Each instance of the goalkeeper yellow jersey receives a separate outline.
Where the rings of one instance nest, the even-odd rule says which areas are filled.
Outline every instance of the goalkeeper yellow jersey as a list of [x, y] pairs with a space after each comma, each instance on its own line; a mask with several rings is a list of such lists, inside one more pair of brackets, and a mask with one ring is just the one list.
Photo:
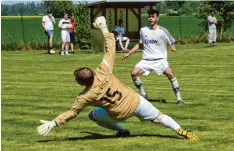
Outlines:
[[125, 120], [133, 115], [137, 108], [140, 102], [140, 97], [135, 91], [128, 87], [119, 80], [112, 74], [112, 70], [114, 65], [115, 55], [115, 40], [113, 34], [108, 33], [104, 35], [105, 39], [105, 49], [106, 51], [102, 62], [98, 68], [94, 72], [95, 76], [94, 77], [94, 81], [92, 87], [84, 89], [76, 99], [74, 103], [70, 112], [69, 111], [65, 112], [56, 118], [55, 120], [58, 125], [60, 125], [76, 116], [74, 114], [78, 113], [87, 106], [103, 107], [109, 114], [111, 118], [117, 121], [121, 121]]

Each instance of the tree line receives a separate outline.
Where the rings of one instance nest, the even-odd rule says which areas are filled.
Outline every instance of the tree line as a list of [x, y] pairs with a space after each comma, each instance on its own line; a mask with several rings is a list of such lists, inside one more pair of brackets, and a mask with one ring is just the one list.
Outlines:
[[19, 15], [23, 14], [24, 15], [40, 15], [45, 14], [46, 10], [46, 8], [44, 4], [42, 3], [38, 3], [32, 2], [24, 3], [20, 2], [20, 3], [13, 4], [11, 5], [5, 4], [1, 4], [1, 15], [4, 16]]

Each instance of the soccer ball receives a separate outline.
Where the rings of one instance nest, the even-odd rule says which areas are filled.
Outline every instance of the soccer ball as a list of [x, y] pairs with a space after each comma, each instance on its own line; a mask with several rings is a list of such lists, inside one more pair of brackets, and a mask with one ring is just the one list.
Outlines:
[[71, 29], [69, 28], [72, 28], [72, 24], [68, 24], [67, 27], [67, 28]]

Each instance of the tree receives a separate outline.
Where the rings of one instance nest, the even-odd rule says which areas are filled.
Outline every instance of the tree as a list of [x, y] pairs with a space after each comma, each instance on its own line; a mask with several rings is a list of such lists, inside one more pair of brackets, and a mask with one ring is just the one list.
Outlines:
[[52, 11], [54, 16], [58, 18], [62, 18], [63, 17], [63, 13], [66, 12], [69, 14], [73, 14], [74, 12], [74, 5], [72, 0], [62, 1], [47, 1], [43, 0], [43, 3], [46, 8], [51, 10]]
[[180, 15], [181, 13], [181, 11], [185, 2], [183, 1], [166, 1], [165, 4], [169, 9], [170, 10], [172, 11], [170, 12], [179, 12], [175, 15]]
[[203, 19], [203, 21], [200, 25], [201, 29], [201, 34], [203, 34], [208, 29], [207, 24], [207, 17], [209, 13], [210, 10], [213, 9], [215, 10], [215, 16], [217, 19], [218, 24], [217, 25], [217, 32], [218, 30], [220, 37], [220, 41], [223, 37], [223, 33], [232, 27], [232, 25], [234, 21], [234, 2], [228, 1], [208, 1], [206, 2], [202, 2], [199, 7], [199, 13], [197, 16], [197, 18]]

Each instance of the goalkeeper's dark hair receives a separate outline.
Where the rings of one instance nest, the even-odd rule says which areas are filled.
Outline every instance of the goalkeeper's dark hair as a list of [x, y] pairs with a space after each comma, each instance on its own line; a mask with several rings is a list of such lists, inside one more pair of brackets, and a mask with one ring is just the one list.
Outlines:
[[150, 15], [157, 14], [155, 15], [159, 16], [159, 11], [158, 11], [154, 9], [150, 9], [149, 11], [148, 9], [148, 15]]
[[94, 73], [90, 68], [84, 67], [82, 68], [80, 68], [74, 71], [75, 80], [81, 85], [90, 86], [93, 84], [94, 78]]

